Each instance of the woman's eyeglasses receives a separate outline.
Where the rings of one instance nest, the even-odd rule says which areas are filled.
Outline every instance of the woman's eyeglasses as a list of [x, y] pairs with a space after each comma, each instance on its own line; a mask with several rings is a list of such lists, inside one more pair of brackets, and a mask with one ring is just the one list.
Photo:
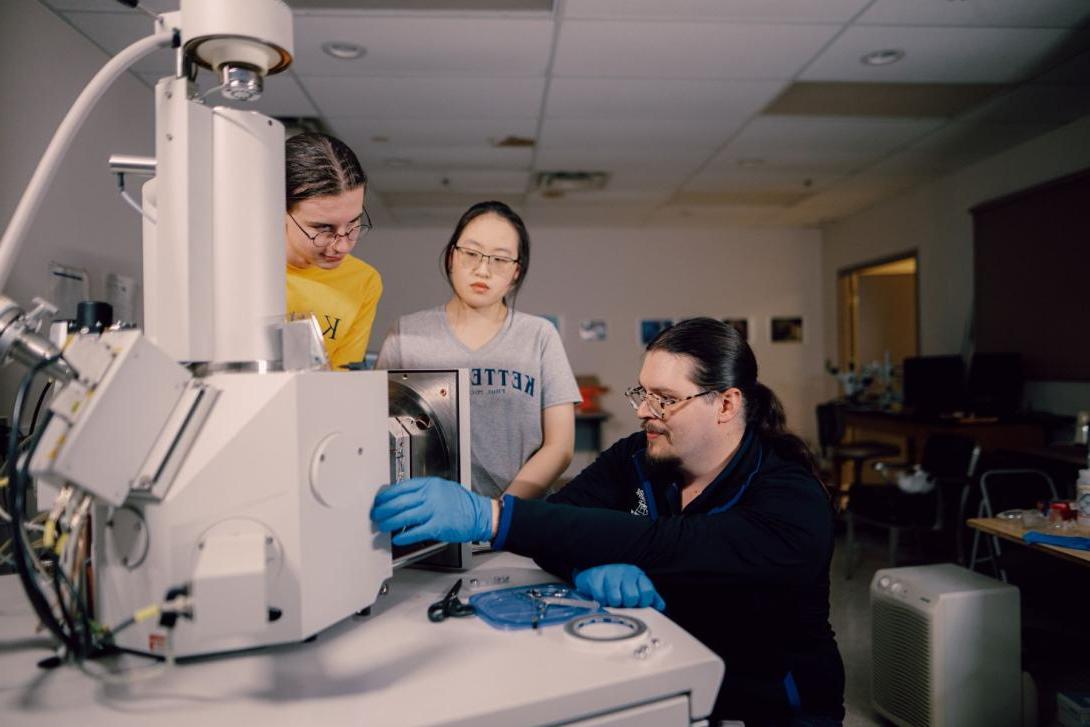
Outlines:
[[488, 255], [472, 249], [455, 245], [454, 249], [460, 254], [463, 268], [470, 270], [476, 269], [482, 261], [486, 262], [489, 269], [498, 274], [503, 275], [512, 273], [519, 261], [510, 257], [494, 255]]

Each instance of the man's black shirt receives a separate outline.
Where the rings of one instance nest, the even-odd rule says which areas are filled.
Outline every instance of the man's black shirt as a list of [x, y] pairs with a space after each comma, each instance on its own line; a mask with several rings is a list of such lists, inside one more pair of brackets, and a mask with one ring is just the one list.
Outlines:
[[494, 546], [534, 558], [542, 568], [569, 580], [575, 571], [606, 564], [627, 563], [643, 568], [666, 603], [666, 614], [724, 659], [726, 670], [714, 716], [756, 723], [788, 718], [792, 711], [843, 719], [843, 666], [829, 622], [829, 567], [833, 549], [833, 510], [822, 484], [802, 465], [779, 456], [772, 442], [749, 431], [721, 474], [682, 511], [677, 484], [654, 478], [645, 462], [646, 436], [641, 431], [614, 444], [560, 491], [544, 501], [506, 499]]

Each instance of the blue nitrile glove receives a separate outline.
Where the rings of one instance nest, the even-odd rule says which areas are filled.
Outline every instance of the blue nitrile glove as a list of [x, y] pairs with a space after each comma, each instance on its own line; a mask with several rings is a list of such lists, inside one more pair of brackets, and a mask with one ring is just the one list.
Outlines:
[[408, 545], [427, 540], [437, 540], [447, 542], [468, 542], [478, 540], [490, 540], [492, 536], [492, 501], [488, 498], [472, 493], [460, 484], [437, 477], [411, 478], [378, 492], [370, 515], [378, 530], [386, 532], [405, 530], [393, 536], [392, 542], [397, 545]]
[[590, 568], [579, 572], [575, 575], [574, 584], [578, 592], [593, 599], [606, 606], [631, 608], [640, 607], [652, 607], [660, 611], [665, 610], [665, 602], [656, 590], [651, 580], [639, 567], [628, 564], [610, 564]]

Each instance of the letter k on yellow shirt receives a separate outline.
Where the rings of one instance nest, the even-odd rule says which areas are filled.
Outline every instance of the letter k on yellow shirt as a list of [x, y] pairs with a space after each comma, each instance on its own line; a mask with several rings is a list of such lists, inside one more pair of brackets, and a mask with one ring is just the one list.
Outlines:
[[328, 270], [315, 266], [303, 269], [287, 266], [287, 312], [289, 316], [315, 315], [322, 331], [324, 344], [333, 370], [340, 370], [348, 364], [361, 361], [366, 351], [378, 303], [383, 290], [381, 276], [375, 268], [349, 254], [337, 268]]

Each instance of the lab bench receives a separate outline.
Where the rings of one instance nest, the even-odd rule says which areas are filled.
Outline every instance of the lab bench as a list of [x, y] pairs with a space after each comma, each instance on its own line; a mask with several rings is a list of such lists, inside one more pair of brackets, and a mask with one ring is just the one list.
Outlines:
[[[476, 584], [524, 585], [556, 580], [525, 559], [505, 553], [476, 555], [472, 570], [461, 574], [405, 568], [397, 571], [367, 616], [353, 616], [323, 631], [311, 642], [184, 660], [153, 678], [118, 687], [93, 679], [70, 665], [45, 671], [36, 664], [53, 653], [48, 639], [35, 633], [36, 620], [15, 576], [0, 576], [0, 723], [24, 727], [59, 724], [180, 726], [338, 724], [399, 725], [627, 724], [703, 724], [713, 705], [724, 667], [718, 657], [659, 612], [649, 609], [615, 610], [643, 621], [661, 646], [642, 658], [619, 644], [578, 643], [562, 626], [502, 632], [474, 617], [451, 618], [436, 624], [427, 619], [428, 606], [442, 597], [458, 577], [466, 579], [460, 596], [468, 600]], [[149, 658], [124, 654], [88, 664], [88, 668], [112, 671], [148, 668]]]

